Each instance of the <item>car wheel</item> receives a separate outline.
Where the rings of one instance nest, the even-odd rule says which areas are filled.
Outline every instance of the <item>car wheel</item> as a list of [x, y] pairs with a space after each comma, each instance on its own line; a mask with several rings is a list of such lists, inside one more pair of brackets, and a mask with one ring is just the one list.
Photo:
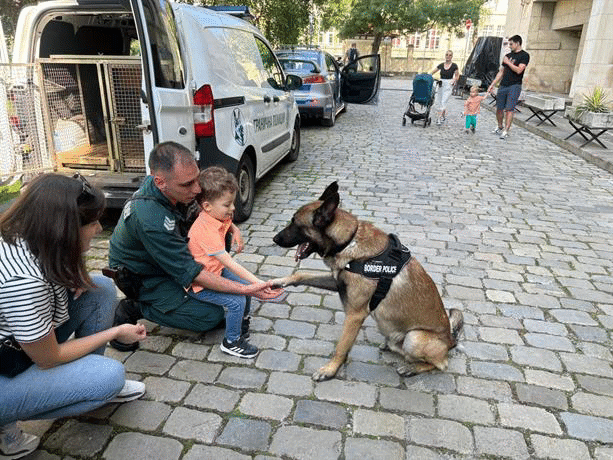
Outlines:
[[335, 123], [336, 113], [336, 103], [334, 103], [331, 114], [331, 117], [328, 119], [322, 119], [322, 125], [328, 127], [333, 127]]
[[238, 190], [235, 201], [234, 221], [238, 223], [245, 221], [250, 217], [253, 208], [255, 191], [255, 174], [252, 160], [246, 155], [240, 161], [237, 173]]

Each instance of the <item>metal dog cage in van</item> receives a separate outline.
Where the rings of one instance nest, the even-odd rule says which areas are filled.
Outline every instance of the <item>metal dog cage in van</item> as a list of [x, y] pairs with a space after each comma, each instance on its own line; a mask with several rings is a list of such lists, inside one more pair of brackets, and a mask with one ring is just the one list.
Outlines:
[[140, 101], [141, 79], [141, 63], [138, 57], [119, 56], [115, 57], [77, 56], [61, 56], [38, 59], [42, 81], [42, 111], [46, 128], [47, 143], [53, 151], [56, 168], [73, 168], [138, 173], [145, 173], [143, 138], [141, 128], [141, 110]]
[[0, 64], [0, 180], [3, 182], [17, 176], [29, 176], [45, 171], [53, 169], [54, 164], [49, 151], [43, 126], [43, 116], [41, 110], [41, 99], [39, 67], [33, 64]]

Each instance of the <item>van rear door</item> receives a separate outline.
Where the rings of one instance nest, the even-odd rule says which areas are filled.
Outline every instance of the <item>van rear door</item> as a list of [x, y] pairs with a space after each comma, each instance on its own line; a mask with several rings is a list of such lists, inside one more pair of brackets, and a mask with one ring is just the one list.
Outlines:
[[195, 139], [193, 125], [193, 112], [185, 109], [192, 106], [192, 90], [186, 83], [186, 70], [181, 51], [180, 27], [177, 23], [171, 3], [165, 0], [130, 0], [135, 20], [143, 65], [142, 92], [142, 127], [144, 135], [146, 161], [153, 146], [159, 142], [168, 141], [176, 141], [195, 152]]

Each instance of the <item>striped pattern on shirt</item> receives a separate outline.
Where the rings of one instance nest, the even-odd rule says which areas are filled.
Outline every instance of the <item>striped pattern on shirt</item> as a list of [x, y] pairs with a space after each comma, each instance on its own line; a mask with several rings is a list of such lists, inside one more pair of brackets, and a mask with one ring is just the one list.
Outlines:
[[0, 239], [0, 339], [14, 335], [17, 341], [26, 343], [40, 340], [55, 328], [69, 320], [68, 307], [68, 300], [66, 288], [50, 282], [45, 279], [37, 261], [23, 240], [17, 240], [14, 245], [9, 244]]

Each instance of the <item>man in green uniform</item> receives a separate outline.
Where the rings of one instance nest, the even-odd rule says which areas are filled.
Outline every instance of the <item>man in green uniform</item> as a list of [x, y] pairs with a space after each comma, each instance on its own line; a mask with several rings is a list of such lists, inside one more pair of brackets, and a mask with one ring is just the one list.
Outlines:
[[196, 331], [205, 331], [215, 328], [224, 318], [223, 307], [198, 300], [185, 291], [193, 282], [207, 289], [245, 295], [252, 295], [262, 299], [273, 298], [279, 293], [271, 293], [270, 282], [243, 285], [208, 272], [194, 260], [187, 247], [187, 233], [191, 224], [190, 207], [201, 188], [198, 183], [199, 169], [192, 153], [181, 145], [173, 142], [165, 142], [155, 147], [149, 157], [150, 176], [145, 179], [141, 187], [125, 205], [120, 218], [110, 239], [109, 264], [111, 268], [125, 268], [132, 274], [136, 274], [141, 283], [137, 296], [138, 303], [124, 303], [119, 306], [114, 322], [129, 321], [142, 316], [149, 320], [165, 326]]

